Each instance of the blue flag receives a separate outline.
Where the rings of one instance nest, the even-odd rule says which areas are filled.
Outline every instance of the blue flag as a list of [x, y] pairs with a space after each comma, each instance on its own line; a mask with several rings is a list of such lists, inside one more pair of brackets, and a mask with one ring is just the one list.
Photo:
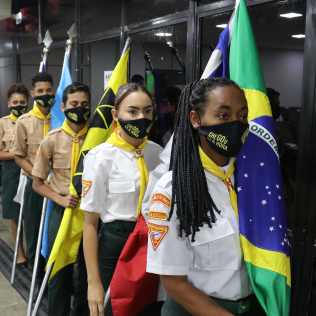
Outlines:
[[[60, 127], [63, 123], [64, 119], [64, 114], [61, 110], [61, 107], [63, 92], [66, 87], [72, 83], [71, 73], [69, 67], [70, 47], [67, 47], [65, 52], [62, 70], [59, 85], [57, 89], [55, 98], [55, 102], [51, 110], [51, 129], [55, 129]], [[43, 236], [42, 240], [41, 255], [47, 259], [49, 255], [48, 228], [48, 223], [50, 215], [52, 211], [53, 203], [51, 200], [48, 200], [45, 219]]]

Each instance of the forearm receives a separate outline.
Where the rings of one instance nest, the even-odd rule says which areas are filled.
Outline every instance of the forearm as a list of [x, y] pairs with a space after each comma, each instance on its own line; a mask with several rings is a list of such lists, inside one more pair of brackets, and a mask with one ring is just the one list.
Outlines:
[[232, 316], [232, 314], [221, 307], [212, 301], [210, 297], [190, 284], [185, 277], [169, 276], [161, 276], [162, 282], [169, 296], [179, 304], [185, 308], [188, 312], [194, 316]]
[[22, 157], [18, 156], [15, 155], [14, 157], [15, 161], [19, 167], [20, 166], [28, 175], [30, 175], [32, 174], [32, 170], [33, 166], [32, 165], [29, 161]]
[[47, 198], [62, 206], [60, 201], [62, 197], [62, 196], [53, 190], [41, 179], [34, 177], [32, 186], [33, 190], [42, 196]]
[[83, 235], [83, 246], [85, 259], [87, 270], [87, 275], [88, 283], [102, 283], [99, 269], [98, 258], [98, 243], [97, 224], [87, 223], [86, 220], [84, 224]]
[[14, 155], [12, 153], [5, 151], [0, 151], [0, 160], [12, 160], [14, 159]]

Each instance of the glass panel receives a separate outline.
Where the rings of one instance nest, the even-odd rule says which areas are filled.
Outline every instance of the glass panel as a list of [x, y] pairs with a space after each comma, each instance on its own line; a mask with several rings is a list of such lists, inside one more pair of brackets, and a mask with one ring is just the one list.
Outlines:
[[113, 71], [116, 64], [118, 60], [120, 53], [120, 38], [114, 38], [92, 43], [90, 45], [90, 57], [91, 62], [90, 75], [90, 84], [92, 92], [92, 105], [95, 106], [99, 101], [103, 93], [104, 89], [105, 72]]
[[[305, 15], [305, 1], [298, 1], [291, 5], [286, 4], [282, 1], [274, 3], [249, 7], [249, 11], [259, 52], [266, 84], [269, 88], [270, 100], [277, 127], [277, 138], [284, 181], [286, 203], [291, 227], [294, 225], [294, 208], [295, 184], [296, 177], [295, 173], [296, 167], [298, 148], [298, 135], [299, 117], [302, 99], [302, 85], [304, 49]], [[231, 12], [224, 14], [206, 17], [202, 19], [201, 26], [202, 31], [201, 44], [201, 66], [200, 73], [202, 73], [210, 55], [216, 46], [221, 29], [219, 26], [228, 22]], [[299, 15], [290, 19], [288, 15], [281, 17], [280, 14], [295, 13]], [[294, 37], [293, 35], [303, 35]]]
[[[131, 76], [131, 80], [135, 80], [135, 75], [139, 75], [147, 79], [147, 86], [151, 82], [150, 79], [154, 77], [154, 94], [157, 106], [157, 119], [156, 126], [153, 128], [151, 138], [155, 141], [163, 145], [165, 144], [172, 129], [174, 117], [174, 113], [177, 105], [177, 100], [180, 89], [184, 86], [185, 82], [186, 45], [186, 23], [182, 23], [173, 26], [135, 34], [132, 35], [132, 50], [130, 72]], [[150, 66], [148, 60], [149, 56], [153, 77], [150, 75]]]
[[189, 0], [157, 0], [153, 1], [143, 0], [129, 0], [126, 5], [127, 7], [127, 22], [128, 24], [132, 23], [145, 21], [154, 18], [160, 17], [169, 14], [185, 10], [188, 8]]
[[81, 5], [80, 9], [81, 15], [81, 38], [84, 39], [88, 37], [93, 34], [105, 31], [114, 27], [119, 27], [121, 23], [121, 0], [113, 1], [84, 0], [81, 0]]

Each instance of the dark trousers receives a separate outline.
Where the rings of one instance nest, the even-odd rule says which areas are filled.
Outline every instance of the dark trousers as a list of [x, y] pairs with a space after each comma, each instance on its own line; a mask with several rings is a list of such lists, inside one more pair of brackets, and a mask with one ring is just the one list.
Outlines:
[[[163, 305], [162, 309], [161, 316], [190, 316], [192, 315], [188, 312], [180, 305], [170, 298], [168, 297], [164, 304]], [[235, 314], [233, 315], [240, 316], [265, 316], [265, 314], [254, 295], [251, 298], [251, 306], [249, 311], [245, 313], [239, 314]], [[223, 303], [222, 305], [220, 301], [216, 302], [224, 308]]]
[[[99, 267], [102, 281], [105, 292], [106, 292], [109, 286], [118, 260], [121, 252], [130, 234], [133, 230], [135, 226], [135, 222], [117, 221], [107, 223], [102, 223], [99, 235]], [[112, 316], [112, 308], [110, 302], [106, 307], [105, 312], [106, 316]]]
[[[80, 246], [77, 263], [65, 267], [56, 274], [48, 283], [48, 316], [66, 316], [70, 315], [71, 307], [71, 296], [74, 295], [73, 308], [71, 315], [82, 316], [89, 315], [89, 310], [87, 300], [87, 284], [86, 273], [83, 255], [82, 246]], [[64, 211], [64, 208], [54, 203], [52, 211], [49, 218], [48, 227], [48, 233], [49, 251], [51, 251], [61, 223]]]
[[2, 195], [3, 219], [10, 219], [15, 220], [16, 224], [18, 222], [20, 207], [20, 205], [13, 200], [17, 192], [18, 185], [19, 183], [20, 169], [14, 160], [1, 161], [2, 169], [2, 175], [1, 179], [2, 187]]
[[[43, 198], [40, 195], [33, 191], [32, 186], [32, 182], [31, 178], [27, 178], [27, 182], [24, 195], [23, 215], [25, 236], [26, 239], [27, 253], [28, 260], [31, 265], [33, 265], [35, 257], [37, 241], [38, 237], [40, 221], [43, 202]], [[40, 261], [42, 262], [42, 258]]]

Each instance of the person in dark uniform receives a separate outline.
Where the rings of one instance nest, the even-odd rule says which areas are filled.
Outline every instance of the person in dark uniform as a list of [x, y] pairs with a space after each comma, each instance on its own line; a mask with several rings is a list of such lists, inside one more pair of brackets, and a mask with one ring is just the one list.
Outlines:
[[[2, 176], [1, 180], [2, 184], [2, 195], [3, 217], [5, 219], [9, 219], [11, 223], [11, 228], [12, 238], [14, 242], [16, 241], [17, 227], [19, 216], [19, 211], [20, 207], [18, 203], [14, 202], [14, 198], [16, 194], [18, 186], [20, 173], [20, 167], [15, 163], [14, 158], [13, 149], [15, 133], [16, 133], [16, 120], [27, 111], [29, 94], [28, 90], [23, 84], [19, 83], [20, 84], [13, 84], [9, 89], [7, 95], [9, 112], [10, 110], [10, 115], [2, 117], [0, 120], [0, 158], [2, 166]], [[17, 260], [17, 265], [25, 265], [27, 261], [23, 246], [23, 237], [21, 237], [18, 247]]]
[[[70, 195], [69, 190], [71, 179], [75, 171], [76, 163], [79, 157], [80, 149], [88, 130], [87, 122], [90, 115], [90, 103], [91, 99], [89, 87], [79, 82], [74, 82], [64, 90], [62, 108], [66, 118], [61, 128], [54, 129], [47, 135], [41, 143], [37, 153], [32, 171], [33, 181], [33, 189], [41, 195], [50, 199], [53, 203], [53, 208], [49, 218], [48, 231], [49, 249], [51, 251], [63, 217], [64, 209], [68, 207], [76, 208], [78, 202], [78, 198]], [[68, 265], [56, 274], [48, 283], [48, 316], [68, 316], [70, 312], [70, 305], [73, 286], [73, 265]], [[86, 296], [86, 280], [84, 284], [80, 284], [81, 288], [79, 291], [75, 291], [75, 310], [72, 315], [76, 315], [80, 316], [89, 315], [89, 311]], [[85, 274], [85, 270], [82, 252], [79, 255], [78, 269], [81, 275]], [[49, 172], [51, 177], [48, 179]]]

